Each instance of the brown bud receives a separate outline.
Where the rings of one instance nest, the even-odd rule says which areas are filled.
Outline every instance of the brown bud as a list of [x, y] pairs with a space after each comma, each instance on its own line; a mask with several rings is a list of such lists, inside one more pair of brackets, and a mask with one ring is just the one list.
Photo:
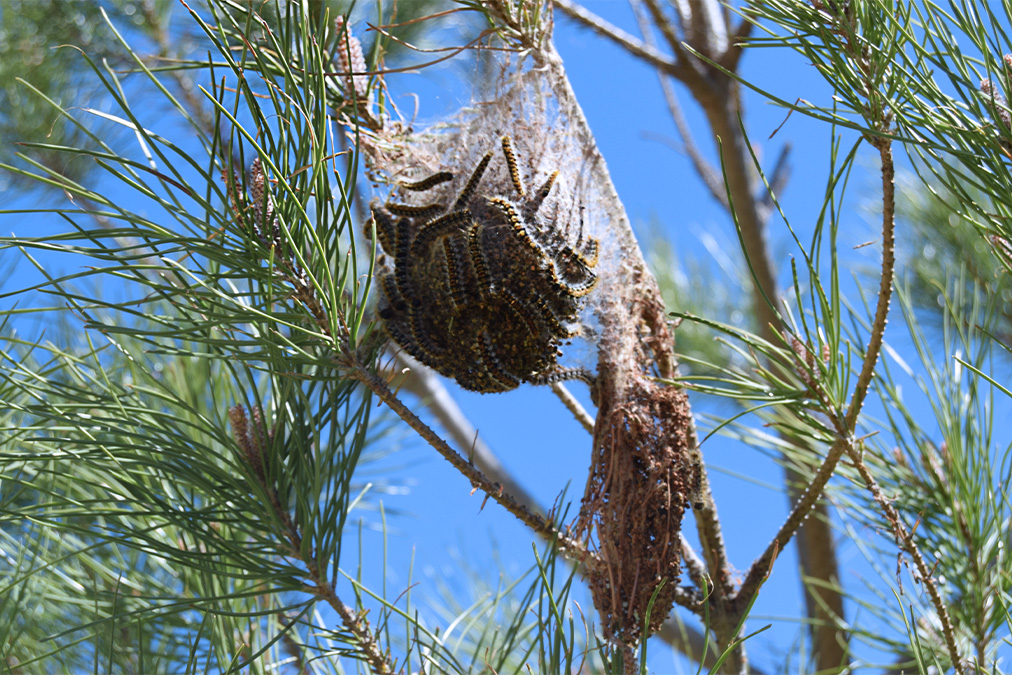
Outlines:
[[347, 97], [352, 99], [352, 95], [365, 99], [368, 88], [368, 77], [363, 73], [367, 72], [367, 67], [360, 41], [351, 33], [350, 26], [346, 25], [344, 17], [336, 17], [335, 22], [335, 28], [339, 36], [337, 50], [337, 55], [340, 68], [346, 79]]

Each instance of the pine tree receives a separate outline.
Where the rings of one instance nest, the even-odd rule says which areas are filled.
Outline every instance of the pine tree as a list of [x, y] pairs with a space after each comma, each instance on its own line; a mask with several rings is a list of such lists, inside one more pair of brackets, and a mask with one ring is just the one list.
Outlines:
[[[762, 621], [750, 616], [769, 576], [794, 574], [777, 556], [796, 544], [805, 604], [797, 643], [760, 659], [786, 672], [1000, 672], [1008, 647], [1008, 435], [1000, 424], [1012, 393], [1001, 378], [1010, 341], [1007, 273], [1012, 263], [1007, 200], [1011, 172], [1009, 7], [874, 0], [761, 0], [732, 11], [707, 0], [631, 0], [638, 37], [569, 0], [384, 3], [368, 9], [323, 2], [123, 2], [3, 5], [0, 71], [4, 179], [31, 205], [6, 204], [16, 234], [0, 239], [8, 271], [0, 346], [0, 410], [8, 430], [0, 446], [0, 650], [5, 672], [647, 672], [647, 655], [668, 646], [712, 672], [756, 673]], [[690, 163], [738, 236], [747, 301], [736, 304], [658, 239], [645, 257], [551, 37], [563, 20], [587, 29], [655, 70]], [[390, 458], [402, 438], [418, 438], [445, 459], [453, 484], [523, 523], [533, 544], [528, 574], [494, 584], [488, 559], [463, 574], [465, 593], [431, 587], [362, 544], [363, 512], [385, 529]], [[448, 383], [486, 393], [548, 386], [586, 431], [590, 475], [579, 499], [564, 495], [546, 509], [501, 464], [454, 401]], [[768, 168], [747, 130], [741, 58], [759, 48], [796, 51], [833, 89], [825, 102], [758, 91], [788, 113], [822, 121], [830, 148], [818, 221], [795, 228], [783, 191], [790, 179], [787, 147]], [[758, 518], [716, 506], [704, 442], [719, 433], [782, 464], [790, 514], [740, 575], [734, 572], [720, 520]], [[451, 57], [468, 60], [475, 100], [428, 128], [410, 123], [391, 82], [396, 72], [424, 69]], [[841, 234], [851, 176], [868, 156], [874, 156], [877, 268], [848, 282]], [[878, 576], [861, 585], [841, 573], [839, 540], [862, 551]], [[789, 234], [794, 258], [782, 267], [771, 252], [775, 227]], [[691, 129], [681, 108], [686, 93], [706, 121]], [[61, 232], [33, 232], [25, 223], [59, 217]], [[929, 402], [930, 420], [909, 399], [911, 385]], [[70, 257], [76, 271], [54, 273]]]

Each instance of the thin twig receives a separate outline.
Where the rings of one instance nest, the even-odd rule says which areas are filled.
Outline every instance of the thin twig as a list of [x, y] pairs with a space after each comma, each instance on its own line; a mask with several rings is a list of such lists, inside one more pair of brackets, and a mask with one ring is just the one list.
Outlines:
[[680, 544], [682, 555], [682, 559], [690, 578], [696, 587], [701, 589], [707, 586], [705, 565], [685, 537], [684, 533], [679, 533]]
[[283, 635], [281, 641], [284, 648], [289, 654], [298, 675], [309, 675], [309, 667], [306, 661], [305, 649], [296, 638], [292, 627], [294, 620], [285, 615], [283, 612], [279, 612], [276, 617], [283, 631]]
[[692, 16], [684, 17], [680, 12], [678, 15], [681, 23], [680, 30], [677, 30], [656, 0], [645, 0], [645, 3], [651, 14], [655, 25], [667, 42], [669, 47], [679, 60], [684, 62], [685, 56], [681, 35], [685, 35], [686, 29], [685, 20], [688, 19], [690, 26], [693, 18]]
[[595, 424], [594, 418], [585, 410], [581, 404], [568, 390], [562, 383], [552, 383], [550, 386], [552, 390], [565, 406], [588, 432], [593, 433]]
[[[435, 373], [399, 351], [396, 362], [410, 369], [398, 382], [400, 391], [407, 391], [418, 397], [437, 419], [459, 448], [463, 451], [469, 448], [474, 464], [487, 476], [503, 486], [520, 503], [536, 513], [543, 512], [532, 495], [522, 488], [481, 439]], [[683, 560], [690, 577], [695, 583], [695, 589], [680, 591], [674, 596], [676, 604], [702, 616], [702, 597], [699, 589], [708, 586], [706, 567], [684, 536], [680, 535]], [[680, 652], [695, 660], [702, 658], [705, 639], [697, 629], [680, 625], [680, 621], [673, 615], [662, 626], [658, 633], [658, 637]], [[594, 421], [578, 402], [574, 400], [579, 409], [573, 413], [586, 418], [581, 422], [589, 431], [593, 431]], [[716, 655], [711, 645], [707, 662], [711, 666], [715, 661]], [[586, 567], [580, 564], [579, 569], [582, 575]], [[564, 395], [573, 398], [567, 390], [563, 389]]]
[[696, 171], [716, 201], [723, 206], [725, 210], [729, 209], [726, 189], [718, 171], [705, 159], [693, 140], [692, 132], [683, 115], [677, 99], [677, 95], [668, 77], [659, 73], [659, 80], [670, 115], [682, 139], [685, 151], [691, 160]]
[[888, 139], [881, 137], [874, 140], [880, 152], [883, 193], [883, 235], [882, 248], [883, 258], [878, 301], [874, 320], [861, 372], [858, 378], [844, 421], [846, 428], [853, 432], [870, 385], [881, 348], [891, 299], [895, 256], [894, 220], [895, 216], [895, 172], [892, 153], [892, 142]]
[[894, 169], [890, 141], [884, 138], [876, 140], [882, 161], [883, 209], [883, 255], [878, 304], [862, 367], [848, 411], [837, 430], [838, 436], [819, 469], [797, 501], [789, 516], [763, 554], [752, 564], [735, 600], [739, 607], [744, 607], [759, 586], [777, 547], [782, 549], [805, 520], [831, 478], [840, 459], [851, 444], [858, 416], [868, 390], [882, 345], [892, 291], [895, 260], [895, 192]]
[[357, 645], [363, 653], [372, 673], [385, 675], [394, 672], [381, 652], [365, 618], [356, 613], [352, 608], [344, 604], [336, 594], [329, 583], [322, 587], [317, 589], [323, 596], [340, 617], [346, 629], [355, 636]]
[[349, 375], [361, 382], [375, 394], [396, 414], [469, 480], [474, 488], [480, 489], [538, 534], [548, 539], [557, 539], [562, 551], [571, 557], [581, 559], [590, 554], [582, 543], [572, 539], [557, 529], [551, 522], [520, 503], [504, 490], [502, 486], [492, 482], [480, 471], [452, 448], [395, 395], [383, 379], [360, 364], [354, 364]]
[[325, 600], [339, 615], [346, 629], [355, 637], [357, 645], [373, 673], [384, 675], [394, 673], [394, 668], [382, 652], [365, 618], [357, 614], [340, 600], [325, 573], [319, 566], [312, 552], [306, 550], [302, 530], [288, 508], [282, 504], [276, 488], [264, 468], [261, 443], [257, 442], [259, 429], [250, 430], [248, 420], [244, 409], [236, 405], [228, 411], [235, 440], [250, 469], [249, 475], [266, 495], [275, 517], [282, 526], [285, 544], [282, 548], [286, 555], [301, 561], [306, 567], [307, 576], [314, 584], [308, 588], [317, 596]]
[[[773, 304], [780, 295], [776, 271], [770, 254], [766, 228], [755, 193], [755, 174], [747, 139], [741, 128], [741, 91], [736, 81], [712, 69], [697, 77], [682, 79], [704, 111], [714, 135], [719, 138], [729, 201], [733, 204], [743, 248], [750, 261], [753, 275], [752, 304], [761, 337], [772, 343], [777, 340], [783, 322]], [[777, 536], [798, 534], [798, 545], [803, 571], [808, 576], [829, 582], [839, 574], [831, 532], [826, 518], [809, 516], [825, 516], [827, 508], [818, 498], [824, 485], [818, 491], [800, 492], [798, 486], [808, 482], [809, 478], [788, 465], [785, 469], [785, 479], [791, 501], [804, 500], [805, 510], [794, 515]], [[846, 637], [835, 627], [820, 629], [823, 605], [827, 605], [840, 615], [843, 610], [843, 598], [827, 584], [818, 590], [821, 599], [815, 599], [812, 587], [806, 587], [805, 596], [808, 614], [813, 620], [813, 641], [819, 667], [836, 667], [845, 659], [842, 644]], [[755, 592], [772, 559], [773, 541], [750, 573], [744, 596]], [[735, 609], [743, 611], [748, 604], [727, 599]], [[782, 548], [787, 542], [781, 539], [775, 543]], [[728, 624], [732, 630], [737, 622]], [[831, 474], [824, 477], [827, 482]]]
[[400, 391], [406, 391], [418, 397], [421, 403], [433, 414], [461, 454], [465, 456], [486, 476], [499, 485], [517, 501], [535, 513], [544, 514], [537, 501], [503, 465], [493, 451], [484, 441], [453, 398], [437, 374], [419, 363], [400, 349], [395, 356], [395, 367], [398, 372], [397, 386]]
[[659, 69], [673, 75], [679, 73], [682, 69], [678, 63], [670, 59], [666, 55], [626, 32], [569, 0], [554, 0], [554, 6], [566, 15], [622, 47], [632, 54], [642, 59]]
[[[476, 437], [474, 430], [435, 373], [399, 352], [397, 361], [411, 369], [399, 383], [401, 391], [408, 391], [422, 399], [423, 404], [434, 414], [460, 448], [471, 447], [474, 464], [485, 474], [506, 487], [508, 493], [524, 506], [535, 512], [541, 512], [536, 500], [519, 485], [480, 438]], [[679, 589], [674, 598], [676, 603], [701, 616], [703, 598], [699, 590], [708, 586], [706, 567], [684, 536], [679, 534], [683, 560], [696, 589]], [[658, 637], [691, 659], [702, 659], [705, 638], [697, 629], [680, 625], [680, 621], [672, 615], [662, 626], [658, 633]], [[559, 398], [568, 397], [579, 407], [574, 413], [589, 432], [593, 432], [594, 420], [564, 387]], [[708, 665], [714, 664], [717, 655], [711, 645], [707, 660]], [[586, 568], [580, 564], [579, 569], [582, 575]]]
[[753, 22], [747, 19], [742, 19], [730, 38], [727, 50], [722, 58], [718, 62], [721, 66], [729, 71], [735, 71], [737, 68], [744, 50], [742, 46], [751, 34], [754, 25]]
[[859, 376], [844, 422], [851, 433], [847, 445], [847, 451], [869, 490], [893, 528], [899, 545], [913, 558], [922, 582], [930, 597], [938, 616], [952, 664], [958, 674], [964, 672], [963, 663], [955, 642], [953, 629], [947, 610], [929, 570], [911, 534], [905, 528], [896, 510], [886, 498], [864, 462], [860, 452], [855, 445], [852, 434], [874, 373], [874, 368], [881, 350], [892, 291], [893, 268], [895, 261], [894, 219], [895, 209], [895, 194], [894, 169], [891, 140], [880, 137], [873, 140], [880, 152], [883, 189], [883, 270], [876, 313], [862, 370]]
[[[203, 130], [213, 135], [214, 125], [214, 120], [203, 104], [203, 100], [197, 95], [193, 80], [180, 69], [172, 68], [168, 70], [169, 76], [175, 81], [190, 111], [192, 111]], [[167, 27], [162, 21], [152, 0], [144, 0], [140, 7], [143, 19], [147, 24], [154, 38], [159, 50], [156, 58], [166, 60], [170, 58], [172, 41], [169, 36]]]
[[[421, 399], [424, 405], [433, 413], [456, 444], [462, 449], [471, 448], [473, 462], [484, 474], [506, 487], [506, 491], [524, 506], [537, 513], [542, 512], [535, 499], [520, 486], [480, 438], [434, 372], [399, 353], [396, 361], [410, 369], [398, 383], [400, 391], [408, 391]], [[675, 595], [675, 603], [701, 616], [703, 597], [699, 590], [708, 585], [705, 565], [684, 536], [680, 535], [683, 561], [697, 588], [680, 590]], [[658, 633], [660, 638], [690, 658], [698, 660], [703, 657], [701, 646], [705, 640], [696, 628], [678, 627], [677, 618], [672, 617], [667, 620]], [[564, 387], [559, 398], [568, 397], [579, 407], [574, 413], [588, 431], [593, 431], [594, 420]], [[708, 660], [710, 666], [715, 661], [716, 655], [711, 647]], [[688, 633], [688, 641], [682, 639], [683, 631]], [[586, 568], [581, 564], [579, 570], [582, 576]]]
[[[732, 572], [723, 537], [721, 524], [705, 468], [700, 465], [697, 502], [692, 510], [706, 567], [710, 574], [715, 604], [721, 603], [733, 593]], [[702, 458], [699, 447], [695, 424], [693, 423], [689, 439], [690, 451], [694, 456], [692, 460], [702, 463]], [[700, 590], [704, 590], [706, 586], [699, 586]]]
[[[694, 141], [692, 132], [689, 128], [681, 109], [677, 95], [667, 75], [658, 71], [658, 77], [669, 112], [683, 143], [683, 149], [692, 162], [697, 173], [712, 195], [727, 211], [729, 207], [725, 188], [718, 172], [702, 155]], [[655, 46], [651, 33], [652, 28], [645, 14], [640, 0], [629, 1], [646, 43], [651, 47]]]
[[820, 468], [798, 500], [785, 522], [760, 558], [753, 563], [738, 593], [736, 602], [739, 607], [745, 606], [760, 585], [764, 571], [772, 559], [777, 547], [784, 546], [807, 516], [831, 478], [841, 457], [852, 445], [857, 418], [867, 393], [882, 345], [892, 291], [895, 259], [894, 227], [895, 223], [895, 193], [894, 170], [890, 141], [881, 137], [875, 141], [880, 151], [883, 192], [883, 257], [878, 304], [861, 371], [846, 415], [837, 429], [838, 437]]
[[778, 156], [770, 175], [768, 190], [764, 189], [758, 200], [760, 218], [766, 223], [774, 208], [774, 197], [781, 194], [789, 181], [791, 170], [789, 158], [792, 147], [790, 143], [785, 143]]
[[[651, 327], [652, 339], [648, 341], [661, 376], [673, 377], [677, 367], [673, 351], [673, 339], [664, 321], [663, 302], [660, 298], [656, 283], [646, 270], [640, 249], [633, 236], [624, 210], [601, 155], [557, 54], [548, 47], [541, 60], [553, 81], [557, 83], [556, 92], [561, 108], [567, 112], [570, 122], [569, 132], [584, 146], [591, 178], [600, 188], [604, 199], [615, 204], [617, 217], [613, 227], [622, 239], [620, 243], [631, 258], [625, 261], [629, 269], [638, 270], [636, 280], [640, 287], [645, 323]], [[682, 431], [688, 435], [690, 459], [698, 465], [701, 480], [697, 486], [697, 501], [704, 503], [704, 509], [696, 510], [697, 526], [701, 529], [706, 559], [729, 576], [726, 553], [714, 502], [699, 454], [695, 429], [690, 418], [690, 427]], [[600, 366], [612, 368], [615, 355], [601, 357]]]
[[864, 462], [862, 454], [854, 444], [848, 444], [848, 454], [875, 500], [893, 529], [898, 545], [912, 557], [923, 585], [929, 596], [937, 614], [953, 668], [960, 675], [965, 672], [963, 662], [956, 644], [952, 624], [945, 604], [939, 592], [932, 574], [918, 548], [912, 533], [908, 531], [890, 500], [886, 498], [877, 482]]
[[847, 442], [841, 436], [831, 447], [827, 456], [805, 490], [801, 494], [784, 523], [769, 544], [763, 554], [752, 563], [746, 576], [734, 597], [734, 606], [741, 611], [746, 607], [754, 594], [762, 583], [765, 576], [774, 557], [795, 534], [819, 499], [832, 476], [839, 461], [846, 450]]

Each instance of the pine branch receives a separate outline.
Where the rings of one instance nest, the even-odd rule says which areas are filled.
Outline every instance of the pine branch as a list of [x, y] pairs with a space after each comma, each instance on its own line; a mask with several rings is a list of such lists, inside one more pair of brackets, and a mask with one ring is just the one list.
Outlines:
[[[686, 52], [682, 40], [695, 50], [719, 63], [737, 64], [742, 50], [741, 41], [752, 30], [739, 24], [736, 39], [727, 43], [727, 25], [710, 3], [700, 0], [685, 4], [688, 16], [677, 15], [678, 26], [655, 0], [644, 0], [655, 27], [665, 39], [675, 59], [652, 57], [614, 27], [590, 13], [567, 2], [557, 4], [564, 13], [619, 44], [657, 69], [664, 85], [665, 74], [680, 79], [704, 111], [714, 136], [720, 140], [725, 183], [719, 186], [708, 166], [693, 149], [686, 131], [681, 131], [688, 152], [701, 178], [711, 191], [723, 194], [717, 200], [727, 206], [734, 205], [734, 214], [753, 273], [752, 306], [762, 337], [771, 343], [777, 342], [782, 323], [774, 304], [780, 294], [769, 250], [765, 227], [767, 218], [755, 189], [750, 153], [740, 126], [740, 88], [727, 74], [706, 66]], [[828, 582], [839, 575], [826, 507], [815, 499], [818, 517], [806, 519], [803, 515], [804, 535], [799, 544], [805, 575]], [[715, 579], [715, 603], [732, 602], [734, 592], [731, 586], [720, 581], [730, 575], [725, 556], [716, 553], [722, 544], [715, 508], [704, 501], [704, 508], [694, 511], [704, 544], [704, 556]], [[821, 667], [837, 667], [843, 660], [840, 632], [832, 629], [817, 632], [815, 640]], [[837, 614], [842, 614], [842, 597], [826, 584], [820, 588], [818, 602], [812, 597], [810, 587], [805, 587], [809, 616], [828, 624], [822, 608], [829, 605]], [[785, 478], [792, 500], [802, 496], [793, 486], [801, 483], [803, 477], [788, 468]], [[680, 128], [678, 110], [673, 104], [673, 95], [664, 87], [675, 124]], [[745, 667], [745, 661], [731, 659], [729, 671], [740, 672]], [[652, 48], [648, 30], [644, 28], [643, 47]], [[715, 38], [716, 34], [724, 35], [724, 43]], [[733, 636], [723, 636], [725, 645]]]
[[584, 25], [600, 35], [614, 42], [629, 52], [664, 72], [673, 75], [681, 71], [681, 67], [678, 62], [670, 59], [655, 48], [595, 15], [579, 5], [567, 0], [554, 0], [553, 6], [568, 16]]
[[912, 533], [908, 531], [899, 514], [891, 502], [883, 493], [877, 482], [865, 463], [861, 451], [852, 443], [847, 443], [848, 455], [864, 481], [866, 486], [893, 529], [897, 544], [912, 557], [918, 572], [919, 579], [928, 593], [938, 618], [951, 664], [958, 675], [963, 675], [966, 671], [965, 663], [956, 644], [952, 622], [946, 605], [939, 592], [933, 569], [928, 567], [915, 541]]
[[383, 379], [361, 364], [356, 364], [349, 375], [361, 382], [425, 440], [445, 459], [469, 480], [473, 488], [483, 490], [487, 498], [491, 498], [524, 523], [535, 533], [550, 540], [556, 540], [567, 555], [577, 559], [582, 559], [591, 554], [582, 543], [572, 539], [560, 531], [550, 522], [519, 502], [511, 495], [505, 492], [502, 486], [491, 481], [478, 469], [452, 448], [398, 398]]

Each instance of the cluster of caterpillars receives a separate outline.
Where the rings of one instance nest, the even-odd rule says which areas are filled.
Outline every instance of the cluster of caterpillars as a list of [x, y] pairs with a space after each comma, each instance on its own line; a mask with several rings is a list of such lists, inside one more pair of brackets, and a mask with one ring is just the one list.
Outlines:
[[[588, 370], [558, 366], [559, 347], [578, 333], [578, 315], [597, 280], [598, 239], [583, 236], [582, 221], [576, 237], [570, 237], [569, 227], [539, 213], [558, 176], [557, 170], [533, 193], [526, 189], [509, 136], [502, 137], [501, 145], [514, 195], [486, 195], [479, 187], [495, 153], [489, 152], [480, 161], [452, 203], [420, 205], [391, 202], [373, 207], [373, 221], [379, 244], [392, 261], [385, 257], [376, 278], [380, 289], [379, 313], [391, 338], [415, 358], [468, 389], [484, 393], [510, 391], [524, 382], [544, 384], [566, 379], [593, 379]], [[399, 184], [402, 190], [423, 194], [454, 179], [453, 173], [441, 171], [416, 182]]]

